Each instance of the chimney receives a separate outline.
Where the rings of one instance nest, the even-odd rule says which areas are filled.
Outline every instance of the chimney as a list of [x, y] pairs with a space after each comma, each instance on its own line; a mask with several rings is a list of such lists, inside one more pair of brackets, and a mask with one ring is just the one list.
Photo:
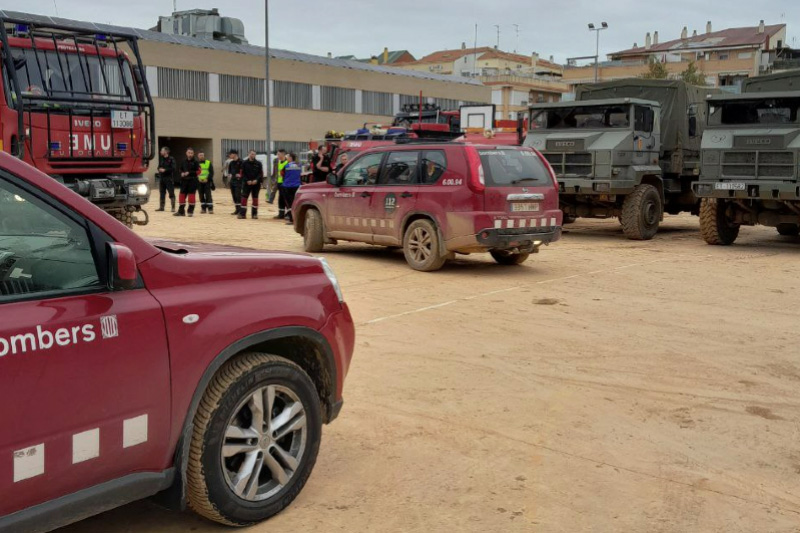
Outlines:
[[758, 33], [761, 34], [765, 33], [765, 25], [764, 20], [760, 20], [759, 28], [758, 29]]
[[638, 48], [638, 43], [636, 42], [633, 43], [633, 47], [634, 49]]
[[658, 31], [655, 31], [653, 35], [653, 46], [655, 46], [659, 44], [659, 35]]
[[550, 56], [549, 57], [549, 61], [552, 63], [556, 62], [554, 60], [554, 56], [552, 55]]
[[712, 33], [712, 22], [710, 21], [708, 21], [706, 25], [706, 34], [708, 34]]
[[330, 52], [328, 52], [327, 55], [328, 58], [332, 58], [332, 53]]
[[370, 64], [374, 65], [378, 65], [379, 64], [377, 56], [372, 56], [370, 59]]
[[698, 35], [697, 30], [693, 30], [693, 34], [692, 37], [697, 37]]
[[645, 49], [648, 50], [651, 48], [652, 41], [651, 36], [652, 35], [648, 32], [646, 35], [645, 42]]
[[688, 37], [688, 28], [686, 27], [684, 27], [681, 34], [681, 38], [682, 40], [686, 40]]
[[389, 52], [388, 47], [385, 47], [383, 53], [383, 64], [388, 64], [389, 56]]
[[462, 44], [461, 49], [464, 50], [466, 49], [466, 42], [462, 42]]

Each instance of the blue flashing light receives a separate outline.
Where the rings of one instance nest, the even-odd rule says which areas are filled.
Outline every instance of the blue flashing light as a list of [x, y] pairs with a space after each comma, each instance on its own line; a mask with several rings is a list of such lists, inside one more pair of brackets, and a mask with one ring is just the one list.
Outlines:
[[128, 148], [128, 144], [123, 142], [118, 142], [116, 145], [117, 151], [126, 151]]
[[51, 151], [60, 151], [61, 149], [61, 143], [59, 142], [52, 142], [51, 141], [50, 146]]
[[24, 35], [29, 33], [30, 29], [29, 25], [23, 24], [15, 24], [14, 27], [14, 33], [18, 35]]
[[99, 41], [103, 42], [107, 41], [107, 36], [103, 34], [97, 34], [96, 36], [96, 40]]

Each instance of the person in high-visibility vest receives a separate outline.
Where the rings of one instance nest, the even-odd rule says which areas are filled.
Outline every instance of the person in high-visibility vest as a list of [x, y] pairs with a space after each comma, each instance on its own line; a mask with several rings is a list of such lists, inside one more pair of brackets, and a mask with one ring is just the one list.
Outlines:
[[286, 150], [281, 148], [277, 152], [277, 157], [273, 162], [267, 189], [267, 202], [271, 204], [274, 203], [275, 197], [278, 195], [279, 187], [283, 180], [283, 173], [287, 163], [286, 156]]
[[201, 214], [213, 214], [214, 210], [212, 191], [215, 190], [214, 179], [214, 168], [212, 162], [206, 159], [204, 152], [198, 152], [198, 160], [200, 167], [200, 171], [198, 175], [200, 201], [201, 205]]

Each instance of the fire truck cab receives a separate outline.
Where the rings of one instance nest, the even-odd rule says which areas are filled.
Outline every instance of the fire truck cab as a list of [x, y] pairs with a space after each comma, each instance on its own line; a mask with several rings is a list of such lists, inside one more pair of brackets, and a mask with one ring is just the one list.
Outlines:
[[149, 181], [143, 175], [153, 157], [154, 124], [153, 105], [137, 44], [137, 35], [113, 32], [90, 25], [69, 27], [39, 16], [34, 21], [30, 16], [0, 10], [0, 140], [0, 149], [18, 157], [82, 195], [129, 226], [147, 224], [147, 214], [143, 209], [149, 198]]

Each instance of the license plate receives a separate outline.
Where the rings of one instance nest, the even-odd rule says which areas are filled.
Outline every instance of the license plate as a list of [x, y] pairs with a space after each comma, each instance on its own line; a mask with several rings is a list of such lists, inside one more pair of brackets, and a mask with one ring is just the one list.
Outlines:
[[737, 182], [718, 182], [714, 184], [715, 190], [727, 190], [742, 191], [746, 190], [746, 184]]
[[134, 117], [133, 112], [129, 111], [122, 111], [112, 110], [111, 115], [111, 121], [113, 129], [132, 129], [134, 126]]
[[511, 212], [538, 212], [540, 209], [540, 203], [530, 202], [532, 203], [515, 203], [511, 204]]

